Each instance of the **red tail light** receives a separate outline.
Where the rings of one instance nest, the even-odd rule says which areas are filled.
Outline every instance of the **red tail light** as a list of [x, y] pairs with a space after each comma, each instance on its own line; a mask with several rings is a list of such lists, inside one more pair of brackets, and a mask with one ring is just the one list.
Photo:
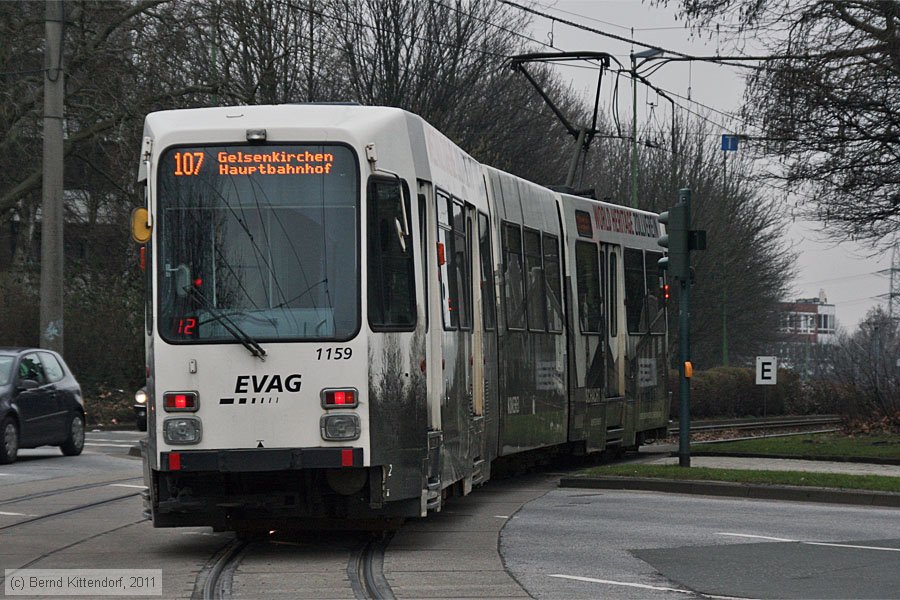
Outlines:
[[197, 411], [199, 407], [197, 392], [168, 392], [164, 394], [164, 409], [168, 412], [193, 412]]
[[330, 408], [352, 408], [358, 406], [358, 394], [357, 389], [347, 388], [345, 389], [326, 389], [322, 390], [321, 397], [322, 407], [327, 409]]

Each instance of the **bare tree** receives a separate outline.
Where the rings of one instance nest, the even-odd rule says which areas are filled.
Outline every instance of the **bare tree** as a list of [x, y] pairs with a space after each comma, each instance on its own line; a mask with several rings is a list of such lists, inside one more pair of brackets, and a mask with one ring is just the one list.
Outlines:
[[222, 93], [218, 101], [225, 103], [256, 104], [273, 104], [291, 102], [341, 100], [344, 93], [343, 84], [335, 71], [337, 46], [331, 42], [334, 26], [330, 16], [335, 11], [332, 0], [218, 0], [202, 6], [207, 11], [208, 29], [201, 34], [205, 48], [204, 54], [210, 58], [205, 70], [213, 77], [222, 80]]
[[[509, 69], [508, 58], [524, 49], [530, 41], [519, 33], [526, 23], [522, 14], [492, 0], [367, 0], [363, 1], [335, 0], [319, 14], [331, 29], [340, 48], [341, 81], [346, 85], [346, 97], [365, 104], [397, 106], [420, 115], [479, 160], [541, 184], [560, 183], [568, 155], [566, 133], [523, 77]], [[582, 109], [572, 93], [547, 69], [537, 75], [564, 98], [560, 100], [577, 111]]]
[[[65, 291], [68, 342], [78, 350], [67, 357], [90, 395], [100, 386], [131, 387], [142, 379], [141, 300], [142, 278], [137, 268], [136, 249], [124, 235], [129, 210], [138, 197], [134, 190], [135, 167], [144, 114], [156, 108], [195, 104], [211, 88], [203, 78], [196, 82], [184, 63], [185, 48], [190, 48], [194, 18], [188, 3], [163, 0], [133, 0], [126, 2], [67, 1], [65, 5], [66, 131], [65, 150], [66, 270]], [[41, 81], [44, 67], [41, 52], [43, 37], [39, 20], [43, 2], [0, 2], [0, 62], [6, 84], [0, 88], [0, 127], [5, 133], [0, 143], [0, 227], [6, 230], [11, 219], [18, 224], [15, 257], [0, 266], [0, 337], [7, 343], [26, 345], [37, 344], [36, 314], [39, 265], [36, 249], [42, 225], [38, 212], [41, 173], [40, 148]], [[116, 346], [115, 354], [101, 351]]]
[[[73, 0], [66, 2], [65, 64], [67, 69], [65, 154], [67, 160], [87, 148], [103, 141], [132, 154], [137, 146], [120, 146], [123, 134], [137, 130], [145, 113], [160, 106], [189, 105], [215, 88], [203, 80], [193, 80], [184, 66], [184, 51], [179, 52], [175, 42], [188, 42], [189, 26], [193, 19], [189, 5], [168, 0], [135, 0], [130, 2]], [[40, 186], [41, 163], [24, 159], [23, 150], [40, 141], [36, 129], [41, 102], [40, 86], [34, 83], [42, 77], [43, 69], [35, 52], [32, 36], [41, 39], [35, 17], [37, 2], [0, 3], [0, 27], [9, 27], [4, 45], [4, 62], [9, 65], [29, 65], [25, 68], [4, 73], [14, 81], [0, 107], [0, 129], [8, 133], [0, 141], [0, 162], [15, 165], [0, 176], [0, 216], [29, 199]], [[107, 171], [106, 175], [120, 180], [121, 174]], [[26, 27], [10, 25], [22, 21]]]
[[[710, 142], [714, 134], [707, 122], [700, 119], [678, 121], [675, 131], [648, 131], [644, 137], [659, 142], [640, 146], [638, 192], [639, 208], [660, 212], [675, 204], [677, 189], [685, 186], [692, 190], [692, 228], [707, 230], [708, 250], [691, 254], [696, 276], [692, 304], [692, 359], [701, 369], [723, 364], [723, 337], [727, 335], [730, 365], [743, 365], [776, 337], [778, 319], [778, 303], [787, 295], [796, 257], [786, 243], [784, 210], [755, 180], [750, 160], [736, 160], [729, 165], [727, 180], [723, 173], [720, 155]], [[630, 195], [630, 144], [612, 137], [603, 141], [594, 154], [593, 171], [599, 197], [627, 205]], [[677, 311], [670, 310], [671, 349], [677, 348]], [[678, 154], [672, 155], [671, 135], [676, 135]], [[673, 285], [671, 306], [677, 306], [677, 286]]]
[[896, 419], [900, 418], [900, 369], [897, 365], [900, 358], [900, 332], [897, 321], [889, 316], [882, 307], [878, 306], [869, 311], [857, 330], [848, 335], [845, 331], [839, 338], [838, 353], [835, 362], [835, 374], [839, 381], [853, 389], [856, 405], [851, 412], [858, 412], [863, 416], [887, 417]]
[[785, 169], [775, 175], [812, 197], [800, 209], [806, 216], [821, 220], [838, 236], [885, 245], [895, 244], [900, 220], [900, 27], [900, 0], [678, 0], [686, 15], [700, 25], [716, 19], [737, 24], [737, 35], [749, 35], [765, 44], [772, 57], [749, 76], [744, 114], [760, 130], [763, 152], [782, 161]]

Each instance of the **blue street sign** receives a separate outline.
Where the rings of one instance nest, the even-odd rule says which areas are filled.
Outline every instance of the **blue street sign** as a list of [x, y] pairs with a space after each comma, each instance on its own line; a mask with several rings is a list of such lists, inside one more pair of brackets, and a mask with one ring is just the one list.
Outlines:
[[737, 151], [739, 143], [739, 135], [724, 134], [720, 137], [722, 137], [722, 150], [727, 152], [728, 151]]

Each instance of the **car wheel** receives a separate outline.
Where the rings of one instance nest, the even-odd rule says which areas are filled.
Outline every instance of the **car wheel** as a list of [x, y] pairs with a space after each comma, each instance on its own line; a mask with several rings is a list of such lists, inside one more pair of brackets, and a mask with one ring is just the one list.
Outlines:
[[60, 447], [63, 454], [67, 456], [73, 456], [81, 454], [84, 446], [85, 438], [85, 432], [83, 416], [77, 412], [70, 422], [67, 439]]
[[19, 446], [19, 430], [16, 422], [11, 418], [7, 417], [0, 422], [0, 464], [7, 464], [12, 463], [16, 460]]

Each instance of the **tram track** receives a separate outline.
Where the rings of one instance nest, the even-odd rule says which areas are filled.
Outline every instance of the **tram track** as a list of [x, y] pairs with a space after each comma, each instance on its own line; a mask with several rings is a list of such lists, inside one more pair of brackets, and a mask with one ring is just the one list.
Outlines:
[[[137, 525], [146, 521], [148, 519], [141, 519], [90, 535], [73, 542], [43, 553], [37, 557], [27, 562], [16, 568], [16, 570], [28, 569], [39, 562], [48, 558], [58, 553], [103, 536]], [[5, 575], [0, 574], [0, 586], [4, 585]]]
[[347, 569], [348, 574], [357, 600], [395, 600], [395, 595], [383, 573], [384, 555], [388, 541], [384, 538], [371, 540], [351, 556]]
[[106, 481], [67, 487], [53, 490], [49, 490], [0, 500], [0, 506], [5, 506], [11, 504], [33, 500], [67, 493], [116, 485], [131, 481], [137, 481], [142, 480], [142, 477], [132, 477]]
[[9, 530], [17, 527], [60, 516], [74, 513], [102, 506], [111, 503], [131, 498], [139, 495], [140, 491], [104, 499], [89, 503], [83, 504], [57, 511], [27, 518], [4, 526], [0, 526], [0, 532]]
[[[818, 415], [814, 416], [786, 417], [740, 419], [698, 421], [689, 428], [692, 433], [713, 433], [718, 431], [737, 430], [776, 430], [800, 428], [837, 426], [841, 422], [841, 418], [836, 415]], [[679, 431], [678, 425], [668, 428], [669, 435], [677, 435]]]
[[[217, 550], [201, 569], [197, 575], [191, 596], [191, 600], [221, 600], [231, 598], [235, 573], [245, 559], [254, 557], [254, 553], [264, 547], [265, 542], [249, 542], [234, 538]], [[388, 541], [384, 536], [367, 540], [349, 552], [349, 556], [340, 568], [335, 562], [334, 569], [344, 569], [354, 597], [360, 600], [395, 600], [395, 595], [383, 573], [384, 555]]]
[[235, 538], [227, 543], [218, 550], [203, 567], [198, 574], [192, 595], [192, 600], [217, 600], [225, 598], [230, 598], [234, 574], [237, 568], [247, 552], [250, 543]]

